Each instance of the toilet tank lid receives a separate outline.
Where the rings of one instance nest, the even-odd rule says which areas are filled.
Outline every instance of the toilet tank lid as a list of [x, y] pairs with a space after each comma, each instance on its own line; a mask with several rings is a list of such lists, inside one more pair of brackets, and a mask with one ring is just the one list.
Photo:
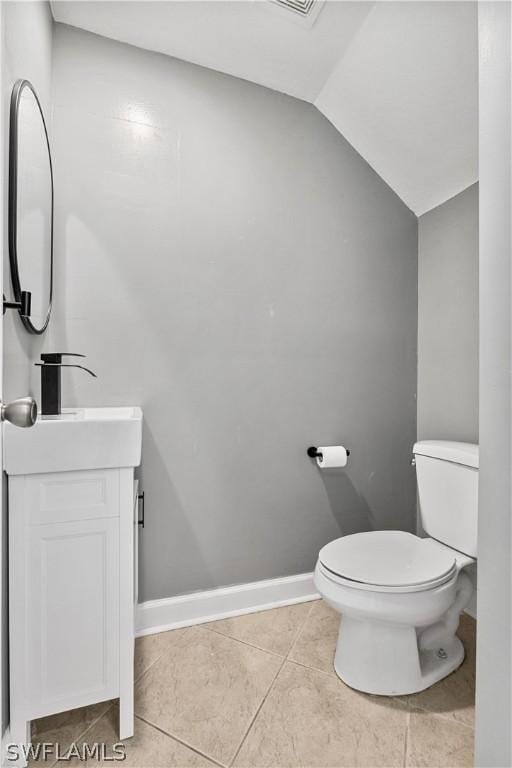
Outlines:
[[413, 449], [413, 454], [426, 456], [456, 463], [475, 468], [479, 468], [479, 445], [471, 443], [439, 440], [426, 440], [415, 443]]

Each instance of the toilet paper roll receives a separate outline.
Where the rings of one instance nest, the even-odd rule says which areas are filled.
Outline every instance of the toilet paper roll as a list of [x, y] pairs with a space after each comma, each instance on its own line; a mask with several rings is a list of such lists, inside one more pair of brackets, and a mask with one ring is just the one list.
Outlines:
[[320, 446], [316, 449], [321, 456], [317, 456], [317, 463], [319, 467], [323, 469], [330, 468], [345, 467], [347, 463], [347, 449], [343, 446]]

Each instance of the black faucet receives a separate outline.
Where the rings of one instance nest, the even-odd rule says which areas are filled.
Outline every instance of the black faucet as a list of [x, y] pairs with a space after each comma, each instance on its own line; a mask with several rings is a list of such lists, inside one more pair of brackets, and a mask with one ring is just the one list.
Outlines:
[[61, 367], [67, 367], [78, 368], [84, 370], [92, 376], [96, 378], [96, 374], [82, 365], [62, 363], [62, 357], [67, 356], [80, 357], [84, 359], [85, 355], [74, 353], [43, 353], [41, 356], [42, 363], [35, 363], [35, 365], [41, 367], [41, 411], [42, 415], [57, 415], [61, 413]]

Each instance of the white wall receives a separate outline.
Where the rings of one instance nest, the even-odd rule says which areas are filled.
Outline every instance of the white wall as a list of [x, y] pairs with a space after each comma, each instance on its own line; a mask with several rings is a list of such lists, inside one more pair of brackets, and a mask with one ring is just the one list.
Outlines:
[[512, 369], [511, 262], [512, 240], [511, 224], [512, 196], [511, 148], [512, 128], [512, 19], [510, 3], [487, 2], [479, 4], [480, 76], [479, 82], [480, 116], [480, 377], [479, 567], [478, 645], [476, 699], [476, 766], [510, 766], [512, 762], [512, 618], [511, 614], [512, 596], [512, 491], [511, 476], [512, 454]]
[[[415, 217], [313, 106], [228, 76], [58, 25], [56, 29], [54, 119], [57, 218], [56, 305], [52, 334], [59, 349], [85, 353], [98, 380], [65, 370], [63, 388], [65, 405], [140, 403], [144, 409], [143, 481], [146, 494], [146, 526], [141, 536], [141, 600], [312, 570], [320, 546], [340, 534], [379, 527], [413, 528], [416, 482], [408, 461], [416, 432], [417, 224]], [[304, 453], [309, 444], [344, 441], [353, 451], [347, 471], [323, 476]]]

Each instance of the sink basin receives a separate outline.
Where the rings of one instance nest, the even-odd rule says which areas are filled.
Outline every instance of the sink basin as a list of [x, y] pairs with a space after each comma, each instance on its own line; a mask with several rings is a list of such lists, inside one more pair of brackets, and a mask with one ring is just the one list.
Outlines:
[[24, 429], [5, 422], [3, 434], [4, 468], [8, 475], [14, 475], [138, 466], [141, 458], [142, 410], [138, 407], [120, 407], [63, 409], [62, 414], [54, 416], [40, 416], [33, 427]]

